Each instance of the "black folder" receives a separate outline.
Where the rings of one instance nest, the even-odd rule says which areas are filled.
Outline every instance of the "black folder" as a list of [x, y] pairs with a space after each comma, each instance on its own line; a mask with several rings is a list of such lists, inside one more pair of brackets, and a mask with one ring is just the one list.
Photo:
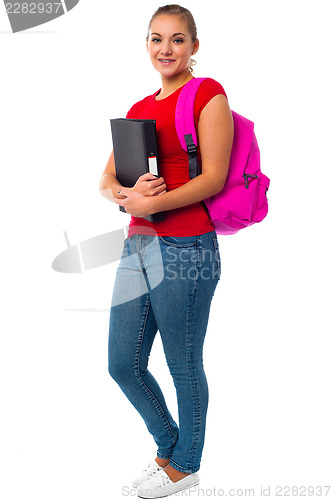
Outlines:
[[[110, 120], [111, 126], [113, 145], [116, 174], [118, 181], [125, 187], [133, 187], [139, 176], [149, 172], [155, 175], [159, 175], [158, 170], [158, 152], [157, 145], [156, 124], [155, 120], [150, 120], [128, 119], [119, 118]], [[152, 222], [158, 222], [164, 220], [164, 212], [160, 212], [147, 216], [146, 219]], [[119, 206], [120, 210], [125, 212], [124, 207]]]

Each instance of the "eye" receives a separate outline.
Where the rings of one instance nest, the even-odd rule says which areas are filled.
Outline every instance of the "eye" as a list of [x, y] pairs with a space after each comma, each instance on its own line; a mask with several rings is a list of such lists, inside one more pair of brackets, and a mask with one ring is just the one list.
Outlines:
[[177, 39], [176, 40], [175, 38], [174, 43], [179, 44], [183, 43], [184, 40], [180, 38]]
[[160, 39], [155, 37], [150, 40], [155, 43], [156, 43], [160, 42]]

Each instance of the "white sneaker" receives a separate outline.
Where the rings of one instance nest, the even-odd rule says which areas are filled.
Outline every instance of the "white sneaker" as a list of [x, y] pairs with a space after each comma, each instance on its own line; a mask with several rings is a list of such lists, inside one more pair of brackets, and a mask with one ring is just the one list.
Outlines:
[[141, 471], [141, 473], [132, 481], [132, 485], [135, 489], [151, 477], [154, 472], [161, 471], [164, 469], [160, 466], [158, 464], [154, 459], [153, 461], [149, 463], [147, 467]]
[[192, 473], [186, 476], [182, 479], [176, 482], [171, 481], [171, 480], [165, 471], [161, 470], [162, 471], [157, 471], [146, 481], [139, 486], [137, 492], [138, 497], [150, 499], [155, 498], [159, 498], [167, 496], [197, 485], [198, 485], [199, 481], [199, 477], [197, 473]]

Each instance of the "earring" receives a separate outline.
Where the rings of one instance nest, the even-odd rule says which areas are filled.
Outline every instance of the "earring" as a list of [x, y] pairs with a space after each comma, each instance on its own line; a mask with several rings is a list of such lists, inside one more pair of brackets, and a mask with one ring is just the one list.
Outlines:
[[190, 62], [189, 69], [192, 74], [194, 73], [193, 66], [194, 66], [198, 63], [192, 58], [191, 57]]

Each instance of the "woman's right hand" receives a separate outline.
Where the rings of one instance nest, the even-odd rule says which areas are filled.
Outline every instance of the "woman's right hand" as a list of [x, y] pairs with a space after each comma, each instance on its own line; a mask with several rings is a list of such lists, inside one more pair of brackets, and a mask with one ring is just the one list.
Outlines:
[[156, 177], [151, 173], [147, 173], [140, 176], [133, 187], [131, 189], [146, 196], [153, 196], [157, 195], [162, 194], [166, 191], [166, 185], [164, 181], [163, 177]]
[[[124, 187], [118, 181], [116, 177], [116, 173], [114, 157], [114, 152], [112, 151], [100, 181], [99, 188], [102, 195], [110, 201], [115, 203], [115, 199], [118, 198], [122, 199], [126, 197], [121, 195], [119, 192]], [[146, 196], [152, 196], [162, 194], [166, 192], [166, 185], [162, 177], [155, 177], [152, 173], [147, 173], [140, 176], [133, 187], [126, 189], [130, 189]]]

